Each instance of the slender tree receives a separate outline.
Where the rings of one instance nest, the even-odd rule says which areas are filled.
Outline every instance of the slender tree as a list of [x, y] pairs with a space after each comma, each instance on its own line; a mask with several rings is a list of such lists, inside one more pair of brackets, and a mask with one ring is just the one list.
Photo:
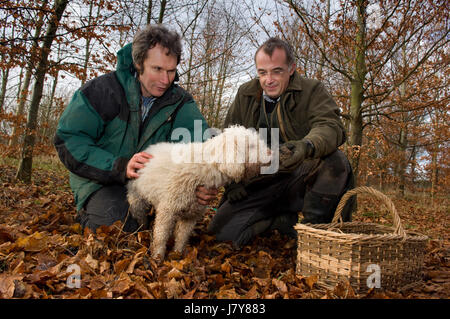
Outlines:
[[28, 115], [25, 136], [20, 159], [17, 171], [16, 178], [24, 182], [30, 182], [31, 180], [33, 154], [33, 150], [35, 142], [37, 116], [42, 95], [45, 77], [48, 70], [48, 59], [52, 43], [55, 38], [59, 23], [69, 1], [70, 0], [55, 0], [53, 12], [41, 47], [39, 61], [36, 70], [36, 77], [31, 100], [30, 109]]

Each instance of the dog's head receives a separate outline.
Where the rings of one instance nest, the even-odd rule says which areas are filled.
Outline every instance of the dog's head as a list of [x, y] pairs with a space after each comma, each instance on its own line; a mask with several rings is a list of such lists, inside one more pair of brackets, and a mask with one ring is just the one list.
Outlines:
[[255, 129], [247, 129], [242, 126], [232, 126], [223, 130], [223, 133], [208, 141], [210, 145], [206, 148], [210, 161], [217, 163], [218, 170], [227, 175], [236, 182], [256, 176], [260, 173], [260, 169], [263, 164], [267, 164], [271, 159], [271, 152], [266, 143], [260, 137]]

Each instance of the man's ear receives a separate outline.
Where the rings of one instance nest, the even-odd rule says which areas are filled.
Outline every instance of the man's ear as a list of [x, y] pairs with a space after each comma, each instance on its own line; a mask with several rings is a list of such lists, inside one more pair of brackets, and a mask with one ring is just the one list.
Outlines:
[[176, 71], [175, 78], [174, 77], [174, 82], [178, 82], [179, 80], [179, 75], [178, 71]]
[[296, 64], [294, 63], [292, 63], [290, 68], [290, 72], [289, 75], [291, 76], [294, 72], [296, 69]]
[[133, 63], [132, 68], [134, 68], [135, 71], [138, 76], [142, 74], [141, 73], [139, 66], [138, 66]]

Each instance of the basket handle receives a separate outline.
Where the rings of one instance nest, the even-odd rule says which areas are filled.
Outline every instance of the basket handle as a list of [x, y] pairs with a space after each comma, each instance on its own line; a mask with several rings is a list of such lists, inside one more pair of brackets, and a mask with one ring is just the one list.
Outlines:
[[381, 200], [387, 208], [392, 215], [395, 229], [394, 233], [402, 236], [406, 236], [406, 232], [405, 232], [401, 222], [400, 217], [391, 199], [379, 191], [370, 187], [362, 186], [350, 190], [343, 195], [336, 209], [334, 217], [332, 221], [333, 224], [339, 222], [342, 224], [343, 222], [341, 214], [344, 207], [349, 198], [354, 195], [362, 193], [368, 193]]

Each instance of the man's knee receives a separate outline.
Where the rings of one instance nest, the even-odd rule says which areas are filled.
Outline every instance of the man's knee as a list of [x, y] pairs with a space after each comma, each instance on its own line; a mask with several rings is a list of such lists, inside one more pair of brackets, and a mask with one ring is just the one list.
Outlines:
[[339, 149], [323, 159], [313, 184], [311, 188], [314, 192], [339, 196], [345, 192], [350, 180], [353, 176], [351, 167], [349, 162], [345, 155]]
[[[304, 198], [304, 203], [302, 211], [304, 218], [303, 223], [329, 223], [334, 216], [335, 210], [343, 194], [354, 187], [354, 181], [353, 174], [350, 163], [346, 157], [341, 151], [337, 151], [322, 159], [322, 163], [313, 182], [309, 186]], [[350, 221], [353, 207], [353, 203], [349, 201], [346, 205], [342, 214], [343, 220]]]
[[84, 207], [79, 213], [79, 220], [82, 227], [87, 227], [94, 231], [100, 226], [104, 225], [108, 226], [119, 220], [123, 222], [123, 231], [128, 232], [132, 232], [138, 229], [138, 224], [128, 213], [129, 205], [126, 198], [126, 187], [119, 185], [112, 185], [103, 187], [91, 195]]

